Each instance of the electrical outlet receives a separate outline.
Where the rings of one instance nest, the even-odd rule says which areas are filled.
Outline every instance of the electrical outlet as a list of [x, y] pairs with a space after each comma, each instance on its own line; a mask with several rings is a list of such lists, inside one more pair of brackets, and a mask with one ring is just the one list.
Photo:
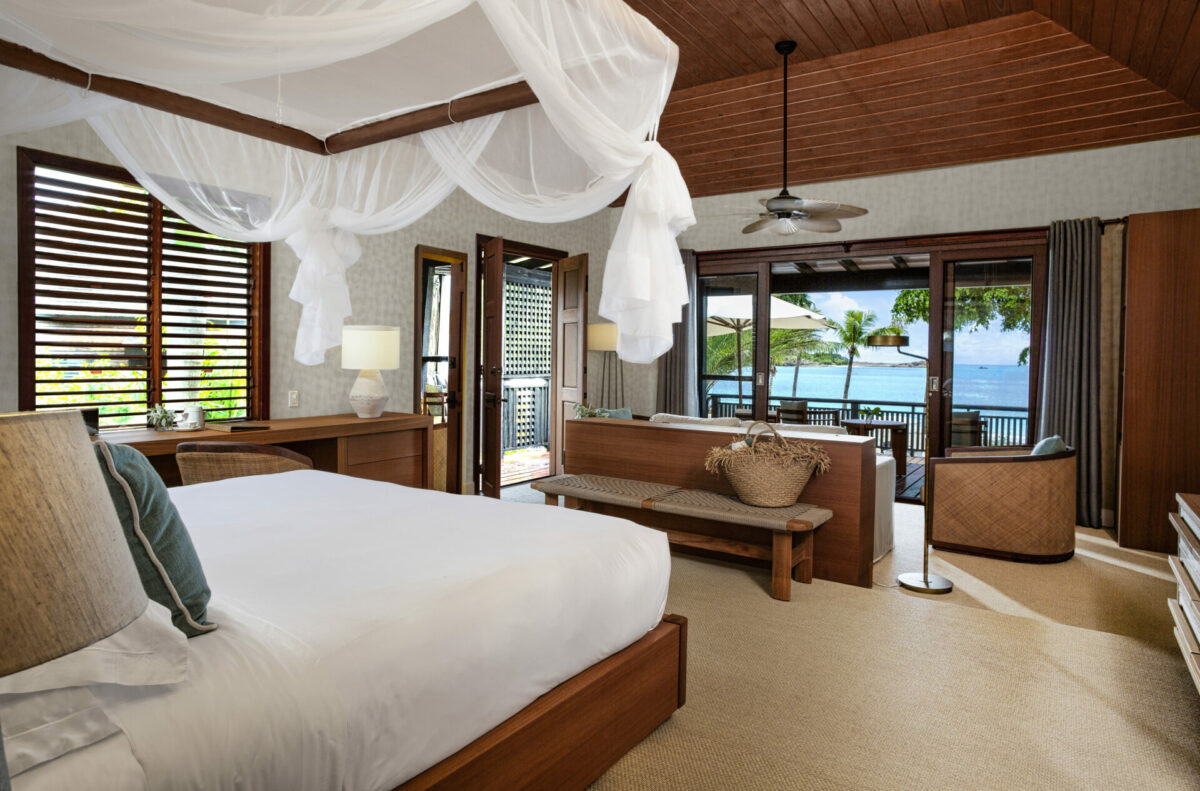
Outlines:
[[292, 391], [288, 391], [288, 406], [292, 408], [299, 407], [299, 391], [295, 390], [290, 390]]

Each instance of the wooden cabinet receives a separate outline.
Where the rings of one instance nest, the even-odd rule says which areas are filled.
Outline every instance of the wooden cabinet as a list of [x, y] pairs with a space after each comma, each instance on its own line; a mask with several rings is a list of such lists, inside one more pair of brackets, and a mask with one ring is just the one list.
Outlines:
[[1177, 597], [1167, 601], [1175, 624], [1175, 635], [1186, 664], [1198, 691], [1200, 691], [1200, 495], [1179, 494], [1177, 498], [1180, 512], [1169, 514], [1169, 521], [1177, 536], [1179, 550], [1178, 555], [1169, 558], [1171, 568], [1178, 584]]
[[1118, 518], [1118, 537], [1120, 546], [1167, 553], [1176, 551], [1176, 535], [1167, 521], [1175, 491], [1200, 491], [1200, 398], [1200, 356], [1194, 342], [1200, 310], [1200, 209], [1130, 216], [1127, 238]]
[[431, 449], [432, 417], [399, 413], [386, 413], [379, 418], [362, 419], [352, 414], [263, 421], [270, 427], [263, 430], [236, 432], [205, 430], [194, 432], [158, 432], [147, 430], [104, 432], [103, 440], [127, 444], [146, 455], [169, 486], [179, 485], [180, 479], [174, 456], [176, 444], [193, 441], [225, 441], [275, 445], [288, 448], [311, 458], [316, 469], [428, 489], [432, 480], [432, 454]]

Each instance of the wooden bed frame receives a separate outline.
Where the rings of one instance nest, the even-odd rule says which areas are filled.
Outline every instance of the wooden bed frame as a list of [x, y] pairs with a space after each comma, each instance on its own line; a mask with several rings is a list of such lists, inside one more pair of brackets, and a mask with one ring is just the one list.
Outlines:
[[685, 703], [687, 618], [669, 614], [643, 638], [564, 682], [480, 738], [398, 787], [395, 791], [447, 791], [465, 789], [476, 791], [532, 791], [539, 789], [582, 791]]
[[[735, 493], [723, 476], [711, 475], [703, 467], [709, 449], [729, 442], [732, 435], [743, 436], [746, 430], [733, 427], [723, 431], [609, 418], [566, 420], [564, 436], [566, 474], [589, 474], [661, 483], [691, 489], [704, 489], [731, 495]], [[812, 573], [813, 577], [866, 587], [872, 586], [876, 474], [874, 438], [816, 433], [803, 439], [821, 446], [831, 455], [832, 467], [828, 473], [813, 477], [802, 492], [801, 501], [832, 510], [834, 516], [815, 531], [812, 544]], [[757, 556], [751, 550], [762, 549], [761, 557], [771, 558], [770, 536], [764, 531], [720, 522], [591, 502], [588, 510], [629, 519], [649, 527], [703, 536], [704, 541], [671, 542], [689, 551], [704, 552], [702, 545], [723, 556], [770, 567], [770, 561], [747, 559]]]

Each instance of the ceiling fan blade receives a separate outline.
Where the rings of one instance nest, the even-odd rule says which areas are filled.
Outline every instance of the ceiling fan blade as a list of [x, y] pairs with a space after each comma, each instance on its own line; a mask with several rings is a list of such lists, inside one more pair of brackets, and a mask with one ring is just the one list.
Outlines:
[[747, 225], [742, 229], [742, 233], [749, 234], [757, 232], [767, 228], [778, 221], [774, 215], [767, 214], [754, 221]]
[[780, 217], [775, 220], [774, 223], [769, 226], [768, 230], [773, 234], [782, 236], [796, 234], [801, 228], [799, 223], [804, 221], [790, 218], [791, 217]]
[[795, 225], [797, 230], [800, 230], [823, 233], [833, 233], [841, 230], [841, 224], [837, 219], [809, 217], [807, 218], [798, 218], [792, 221]]
[[804, 199], [800, 208], [812, 218], [845, 219], [862, 216], [868, 213], [866, 209], [846, 204], [822, 200]]

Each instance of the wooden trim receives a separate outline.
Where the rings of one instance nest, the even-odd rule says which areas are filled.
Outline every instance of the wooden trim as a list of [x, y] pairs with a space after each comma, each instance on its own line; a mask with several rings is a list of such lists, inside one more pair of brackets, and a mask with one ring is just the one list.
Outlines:
[[450, 101], [366, 124], [333, 134], [324, 140], [327, 153], [334, 154], [493, 114], [537, 103], [537, 97], [526, 82], [521, 82], [454, 99]]
[[147, 313], [149, 369], [147, 373], [147, 405], [152, 408], [163, 401], [163, 388], [162, 384], [164, 355], [162, 325], [163, 261], [163, 203], [150, 195], [150, 244]]
[[450, 368], [450, 390], [456, 395], [456, 405], [452, 411], [447, 405], [443, 407], [447, 420], [446, 425], [446, 492], [462, 493], [463, 446], [462, 442], [466, 399], [467, 364], [466, 349], [467, 326], [466, 317], [466, 273], [468, 258], [466, 253], [424, 245], [416, 245], [414, 257], [413, 403], [412, 412], [423, 415], [424, 395], [421, 379], [422, 335], [425, 305], [424, 260], [432, 260], [449, 265], [451, 269], [451, 357], [454, 363]]
[[18, 227], [17, 233], [18, 263], [17, 319], [18, 327], [18, 410], [31, 412], [35, 407], [36, 378], [35, 347], [36, 323], [33, 307], [35, 300], [35, 224], [33, 215], [35, 188], [34, 170], [36, 163], [30, 150], [18, 147], [16, 152], [17, 160], [17, 205]]
[[449, 757], [399, 786], [395, 791], [445, 791], [468, 788], [478, 791], [532, 791], [539, 789], [581, 791], [684, 704], [686, 679], [686, 617], [667, 614], [656, 628], [630, 646], [587, 669], [542, 696], [509, 719]]
[[930, 545], [936, 549], [1011, 561], [1038, 564], [1047, 564], [1063, 562], [1073, 557], [1074, 550], [1065, 553], [1049, 555], [1034, 555], [975, 547], [931, 540]]
[[243, 134], [289, 146], [306, 152], [325, 155], [326, 151], [322, 140], [304, 131], [272, 122], [198, 99], [131, 81], [86, 72], [9, 41], [0, 40], [0, 65], [32, 73], [154, 109], [191, 119]]
[[253, 244], [252, 251], [252, 298], [251, 321], [252, 384], [251, 417], [258, 420], [270, 419], [271, 407], [270, 370], [271, 344], [271, 243]]

